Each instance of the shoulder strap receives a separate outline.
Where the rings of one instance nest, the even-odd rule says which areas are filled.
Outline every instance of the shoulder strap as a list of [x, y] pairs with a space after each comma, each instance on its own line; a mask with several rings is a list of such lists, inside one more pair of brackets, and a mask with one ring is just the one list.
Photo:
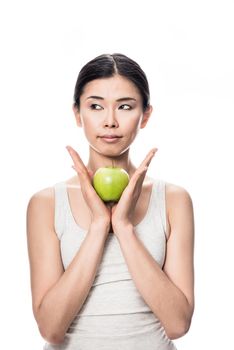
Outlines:
[[164, 232], [166, 236], [166, 183], [164, 180], [160, 179], [159, 183], [158, 192], [159, 198], [159, 202], [160, 214], [164, 231]]
[[160, 218], [163, 230], [165, 235], [166, 235], [166, 198], [165, 193], [166, 187], [166, 183], [164, 180], [160, 179], [154, 179], [154, 190], [153, 194], [154, 198], [154, 206], [156, 209], [158, 213], [159, 218]]
[[59, 239], [61, 239], [62, 236], [65, 228], [65, 223], [66, 217], [65, 219], [66, 211], [66, 195], [65, 191], [64, 182], [59, 182], [54, 185], [55, 201], [54, 224], [55, 230]]

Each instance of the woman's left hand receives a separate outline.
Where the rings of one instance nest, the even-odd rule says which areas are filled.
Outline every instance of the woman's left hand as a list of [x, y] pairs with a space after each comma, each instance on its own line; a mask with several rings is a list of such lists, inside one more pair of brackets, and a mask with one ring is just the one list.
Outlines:
[[132, 220], [137, 201], [140, 195], [142, 189], [142, 185], [149, 165], [153, 157], [157, 151], [157, 148], [153, 148], [147, 155], [133, 175], [130, 180], [127, 186], [124, 190], [117, 204], [113, 204], [112, 209], [111, 221], [113, 230], [116, 235], [118, 235], [118, 231], [127, 226], [131, 225], [133, 226]]

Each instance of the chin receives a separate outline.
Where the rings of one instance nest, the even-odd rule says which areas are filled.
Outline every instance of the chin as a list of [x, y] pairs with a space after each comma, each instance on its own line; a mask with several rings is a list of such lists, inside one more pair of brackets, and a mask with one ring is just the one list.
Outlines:
[[128, 150], [130, 146], [128, 146], [125, 148], [124, 149], [122, 148], [111, 145], [112, 146], [107, 145], [102, 147], [97, 147], [91, 144], [89, 144], [92, 149], [96, 152], [103, 156], [108, 157], [117, 157], [123, 154]]

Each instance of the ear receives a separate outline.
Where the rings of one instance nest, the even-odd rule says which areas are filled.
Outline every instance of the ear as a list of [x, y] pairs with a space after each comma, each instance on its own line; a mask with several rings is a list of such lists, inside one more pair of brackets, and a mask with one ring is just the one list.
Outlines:
[[144, 128], [146, 125], [150, 117], [153, 110], [153, 108], [150, 104], [144, 113], [143, 112], [143, 117], [142, 119], [140, 128]]
[[82, 124], [79, 110], [78, 110], [77, 106], [73, 105], [72, 108], [75, 116], [76, 122], [78, 126], [78, 127], [82, 127]]

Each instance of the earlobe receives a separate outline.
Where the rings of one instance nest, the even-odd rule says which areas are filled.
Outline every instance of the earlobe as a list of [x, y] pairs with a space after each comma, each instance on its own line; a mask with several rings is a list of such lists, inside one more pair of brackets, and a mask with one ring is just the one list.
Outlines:
[[150, 105], [144, 113], [143, 116], [141, 123], [141, 127], [139, 128], [144, 128], [146, 125], [150, 117], [153, 110], [153, 107]]
[[79, 111], [77, 107], [73, 105], [72, 107], [75, 117], [77, 126], [82, 127], [82, 124], [80, 115]]
[[82, 124], [81, 120], [80, 115], [76, 115], [75, 118], [76, 116], [76, 122], [79, 127], [82, 127]]

